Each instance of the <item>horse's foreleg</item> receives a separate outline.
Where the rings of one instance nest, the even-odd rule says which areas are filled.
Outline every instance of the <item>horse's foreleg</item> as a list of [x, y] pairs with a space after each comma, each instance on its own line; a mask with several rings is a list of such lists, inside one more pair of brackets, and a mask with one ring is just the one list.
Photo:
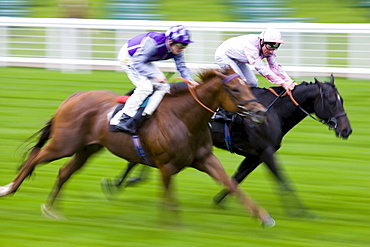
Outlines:
[[[240, 183], [258, 166], [261, 162], [259, 162], [258, 157], [253, 155], [248, 155], [241, 163], [232, 177], [232, 178], [235, 182], [239, 184]], [[226, 197], [226, 196], [230, 193], [228, 189], [223, 189], [218, 193], [214, 196], [213, 201], [217, 204], [221, 203]]]
[[[132, 170], [138, 163], [130, 162], [129, 162], [128, 166], [127, 166], [122, 175], [118, 181], [118, 182], [111, 180], [113, 179], [106, 178], [102, 178], [101, 181], [101, 187], [104, 193], [107, 197], [108, 198], [110, 198], [110, 196], [116, 194], [119, 188], [120, 189], [122, 185], [122, 184], [126, 179], [129, 174]], [[129, 185], [130, 183], [131, 182], [127, 182], [124, 186], [125, 187]]]
[[51, 192], [46, 202], [42, 208], [44, 215], [51, 218], [56, 218], [58, 219], [63, 218], [57, 212], [53, 210], [54, 203], [57, 198], [62, 187], [67, 181], [75, 171], [79, 170], [85, 163], [90, 156], [94, 153], [100, 150], [102, 147], [98, 145], [90, 145], [92, 146], [87, 146], [82, 150], [78, 151], [72, 159], [65, 165], [60, 169], [57, 179]]
[[127, 182], [125, 186], [130, 186], [135, 184], [139, 182], [145, 181], [148, 175], [150, 167], [146, 166], [147, 165], [142, 165], [141, 170], [138, 177], [131, 177], [127, 179]]
[[125, 171], [115, 186], [119, 188], [120, 187], [122, 186], [123, 182], [127, 181], [126, 182], [123, 187], [127, 187], [143, 181], [145, 181], [149, 171], [149, 167], [145, 165], [142, 165], [141, 170], [138, 176], [139, 177], [131, 177], [127, 178], [128, 175], [131, 171], [138, 163], [130, 162], [129, 163]]
[[[178, 206], [172, 190], [171, 183], [172, 175], [176, 173], [173, 169], [173, 166], [170, 164], [166, 164], [159, 167], [162, 177], [164, 188], [163, 212], [163, 213], [167, 214], [162, 217], [161, 218], [162, 223], [166, 225], [174, 223], [178, 224], [180, 221], [179, 217]], [[171, 216], [174, 216], [175, 221], [173, 221]], [[168, 214], [171, 213], [170, 215]]]
[[294, 188], [290, 184], [281, 167], [277, 165], [276, 158], [275, 160], [274, 154], [267, 154], [261, 156], [262, 159], [274, 176], [279, 185], [281, 197], [284, 207], [288, 215], [295, 216], [307, 216], [311, 217], [312, 215], [309, 213], [307, 208], [296, 194]]
[[176, 210], [177, 203], [176, 203], [171, 187], [171, 180], [172, 176], [174, 173], [171, 168], [171, 164], [167, 164], [160, 167], [164, 188], [164, 200], [165, 206], [169, 209], [173, 210], [175, 209]]
[[244, 194], [238, 187], [236, 181], [230, 180], [226, 172], [218, 159], [212, 153], [203, 163], [199, 163], [194, 166], [196, 168], [207, 173], [213, 178], [227, 187], [230, 193], [235, 193], [242, 202], [246, 208], [253, 216], [256, 215], [260, 220], [263, 226], [267, 227], [271, 227], [275, 225], [275, 222], [266, 211], [260, 206], [246, 193]]

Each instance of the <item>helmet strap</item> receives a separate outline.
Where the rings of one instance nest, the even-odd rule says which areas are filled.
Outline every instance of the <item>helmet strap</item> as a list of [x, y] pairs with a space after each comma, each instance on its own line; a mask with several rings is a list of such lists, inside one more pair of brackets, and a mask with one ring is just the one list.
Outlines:
[[262, 49], [264, 42], [264, 40], [262, 39], [260, 39], [260, 54], [263, 54]]

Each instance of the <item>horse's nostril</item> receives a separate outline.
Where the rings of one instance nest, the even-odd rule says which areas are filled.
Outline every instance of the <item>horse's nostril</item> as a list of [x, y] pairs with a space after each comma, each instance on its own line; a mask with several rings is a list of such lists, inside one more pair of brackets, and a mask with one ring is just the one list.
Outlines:
[[342, 131], [338, 133], [338, 137], [340, 137], [344, 139], [349, 139], [347, 138], [351, 135], [352, 131], [351, 129], [346, 129], [342, 130]]

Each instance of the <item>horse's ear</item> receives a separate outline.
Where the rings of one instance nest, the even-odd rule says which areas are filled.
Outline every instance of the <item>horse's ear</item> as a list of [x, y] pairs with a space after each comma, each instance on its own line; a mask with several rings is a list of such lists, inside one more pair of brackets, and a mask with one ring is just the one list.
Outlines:
[[314, 78], [315, 82], [315, 83], [319, 83], [318, 79], [316, 77]]
[[334, 77], [332, 73], [330, 76], [330, 83], [334, 85]]
[[227, 65], [222, 71], [223, 73], [228, 75], [232, 74], [236, 73], [235, 72], [231, 66], [229, 65]]
[[222, 73], [224, 72], [216, 69], [214, 70], [213, 70], [215, 74], [221, 78], [227, 77], [225, 75], [225, 74]]

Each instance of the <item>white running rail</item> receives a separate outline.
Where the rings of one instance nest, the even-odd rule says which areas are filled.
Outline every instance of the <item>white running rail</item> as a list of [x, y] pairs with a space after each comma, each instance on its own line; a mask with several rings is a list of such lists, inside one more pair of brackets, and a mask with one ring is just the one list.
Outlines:
[[[32, 66], [58, 69], [65, 71], [101, 69], [112, 70], [120, 70], [116, 57], [119, 49], [127, 40], [135, 35], [149, 31], [164, 31], [172, 25], [183, 24], [190, 30], [195, 43], [190, 45], [185, 52], [187, 66], [195, 71], [204, 68], [218, 68], [214, 62], [214, 52], [220, 43], [230, 37], [250, 33], [259, 33], [265, 28], [271, 26], [278, 28], [282, 33], [285, 43], [278, 51], [278, 60], [289, 74], [294, 78], [307, 75], [314, 76], [328, 75], [332, 73], [336, 76], [359, 78], [370, 78], [370, 51], [367, 47], [370, 37], [370, 24], [333, 24], [311, 23], [256, 23], [234, 22], [213, 22], [125, 20], [76, 19], [40, 18], [22, 18], [0, 17], [0, 66]], [[164, 71], [175, 71], [174, 65], [172, 61], [158, 62], [158, 64]]]

